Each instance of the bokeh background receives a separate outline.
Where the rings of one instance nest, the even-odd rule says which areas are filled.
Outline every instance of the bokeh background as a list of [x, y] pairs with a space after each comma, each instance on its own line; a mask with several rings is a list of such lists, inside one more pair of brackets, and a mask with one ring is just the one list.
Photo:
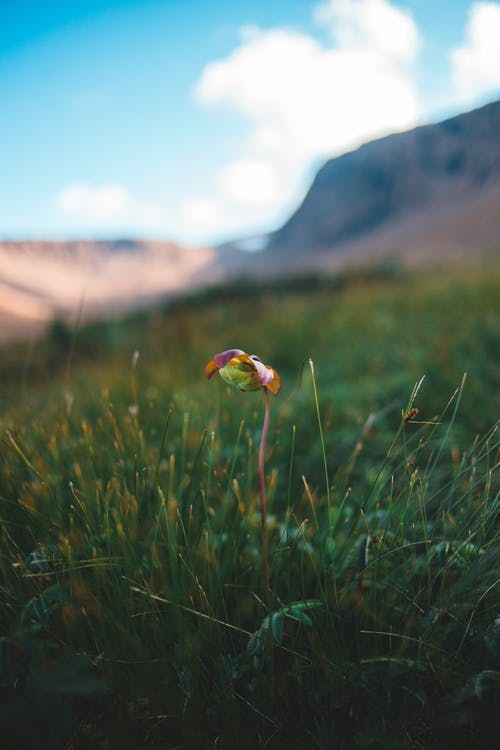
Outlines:
[[[280, 0], [34, 1], [0, 2], [0, 734], [7, 747], [71, 750], [201, 749], [436, 750], [493, 747], [498, 738], [500, 655], [498, 425], [500, 382], [500, 3], [465, 0]], [[232, 348], [257, 354], [281, 375], [282, 389], [266, 403], [263, 393], [232, 390], [218, 375], [208, 382], [203, 368], [216, 353]], [[258, 479], [258, 459], [264, 404], [271, 403], [270, 428]], [[267, 523], [262, 523], [262, 487], [267, 493]], [[263, 573], [268, 550], [270, 579]]]

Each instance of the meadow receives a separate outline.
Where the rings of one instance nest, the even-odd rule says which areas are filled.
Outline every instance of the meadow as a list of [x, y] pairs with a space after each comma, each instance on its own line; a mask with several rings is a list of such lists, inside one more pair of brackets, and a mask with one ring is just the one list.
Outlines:
[[[190, 295], [153, 312], [78, 327], [55, 321], [45, 339], [2, 349], [0, 370], [0, 726], [8, 747], [93, 748], [271, 748], [370, 750], [492, 747], [499, 732], [500, 658], [500, 563], [498, 533], [499, 304], [500, 266], [492, 261], [481, 266], [412, 274], [390, 266], [338, 275], [263, 282], [242, 281]], [[266, 462], [271, 602], [266, 604], [262, 566], [257, 458], [264, 408], [263, 393], [232, 390], [217, 376], [207, 382], [203, 367], [217, 352], [234, 347], [255, 353], [278, 371], [284, 385], [272, 403]]]

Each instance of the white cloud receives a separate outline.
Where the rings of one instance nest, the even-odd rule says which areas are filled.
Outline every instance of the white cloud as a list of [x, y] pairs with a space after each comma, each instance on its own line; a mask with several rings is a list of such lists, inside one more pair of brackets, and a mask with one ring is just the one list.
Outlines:
[[[194, 195], [182, 202], [177, 213], [177, 226], [182, 225], [183, 229], [183, 235], [192, 243], [206, 243], [210, 237], [215, 241], [220, 241], [229, 234], [240, 237], [246, 226], [263, 224], [269, 217], [268, 211], [269, 207], [267, 203], [247, 202], [239, 203], [224, 194], [229, 185], [229, 180], [223, 189], [220, 185], [219, 190], [213, 198], [207, 195]], [[217, 180], [219, 182], [220, 174]], [[246, 199], [251, 196], [247, 195]]]
[[123, 186], [116, 184], [107, 184], [97, 187], [93, 187], [85, 183], [74, 183], [65, 187], [56, 198], [56, 205], [61, 211], [69, 216], [80, 218], [90, 221], [102, 221], [118, 219], [124, 216], [132, 203], [131, 196]]
[[480, 96], [489, 92], [493, 93], [500, 88], [500, 4], [491, 2], [476, 2], [469, 8], [468, 22], [466, 30], [466, 38], [464, 44], [451, 52], [451, 59], [453, 67], [453, 84], [458, 97], [462, 100], [469, 102]]
[[217, 184], [223, 197], [228, 200], [244, 205], [255, 205], [264, 204], [275, 199], [278, 191], [278, 185], [276, 175], [272, 165], [264, 160], [249, 158], [240, 158], [229, 163], [222, 168], [218, 176]]
[[183, 202], [180, 209], [180, 220], [191, 236], [201, 237], [205, 234], [215, 232], [218, 228], [223, 218], [218, 203], [209, 197], [201, 195], [195, 195]]
[[386, 0], [332, 0], [316, 8], [315, 15], [317, 22], [328, 28], [333, 39], [343, 48], [376, 50], [381, 54], [395, 60], [412, 61], [418, 52], [419, 44], [418, 30], [409, 12], [395, 7]]
[[252, 129], [249, 146], [254, 156], [280, 152], [282, 159], [303, 165], [312, 158], [338, 153], [372, 136], [391, 129], [399, 129], [414, 123], [418, 114], [418, 103], [411, 76], [395, 64], [392, 56], [382, 54], [379, 48], [323, 47], [311, 37], [285, 30], [257, 31], [226, 59], [206, 66], [196, 91], [202, 103], [215, 105], [224, 104], [248, 116]]
[[161, 222], [161, 212], [158, 206], [152, 203], [140, 201], [134, 198], [126, 188], [120, 184], [112, 183], [95, 186], [82, 182], [75, 182], [63, 188], [55, 198], [55, 205], [59, 212], [65, 216], [67, 222], [80, 225], [83, 223], [87, 228], [110, 229], [124, 225], [133, 230], [156, 230]]
[[[311, 36], [296, 31], [279, 28], [267, 30], [251, 27], [242, 28], [240, 45], [224, 59], [209, 63], [202, 72], [194, 93], [199, 102], [207, 106], [225, 106], [243, 115], [248, 121], [248, 135], [234, 159], [222, 167], [215, 179], [210, 201], [218, 203], [220, 216], [233, 216], [235, 210], [246, 209], [249, 221], [255, 220], [257, 210], [269, 220], [280, 208], [291, 206], [293, 198], [305, 183], [305, 176], [314, 161], [336, 155], [376, 136], [410, 127], [417, 122], [420, 110], [412, 69], [419, 47], [419, 32], [410, 15], [385, 0], [331, 0], [316, 9], [315, 19], [328, 32], [333, 42], [323, 44]], [[264, 215], [260, 209], [265, 203], [268, 207]]]

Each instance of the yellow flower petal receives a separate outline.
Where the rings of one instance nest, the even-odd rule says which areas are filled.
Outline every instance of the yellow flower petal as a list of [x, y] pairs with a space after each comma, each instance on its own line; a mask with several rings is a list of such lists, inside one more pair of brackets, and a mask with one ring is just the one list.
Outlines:
[[277, 372], [273, 368], [269, 368], [273, 373], [273, 379], [268, 383], [266, 387], [275, 395], [277, 395], [281, 387], [281, 380]]

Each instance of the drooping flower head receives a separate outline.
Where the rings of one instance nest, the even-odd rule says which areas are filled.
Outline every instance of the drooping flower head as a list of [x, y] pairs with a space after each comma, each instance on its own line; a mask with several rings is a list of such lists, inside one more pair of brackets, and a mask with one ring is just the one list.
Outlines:
[[258, 356], [250, 355], [239, 349], [232, 349], [217, 354], [206, 364], [205, 373], [209, 380], [217, 371], [225, 382], [243, 391], [256, 391], [266, 387], [275, 395], [279, 392], [281, 385], [281, 380], [277, 372], [271, 367], [264, 364]]

